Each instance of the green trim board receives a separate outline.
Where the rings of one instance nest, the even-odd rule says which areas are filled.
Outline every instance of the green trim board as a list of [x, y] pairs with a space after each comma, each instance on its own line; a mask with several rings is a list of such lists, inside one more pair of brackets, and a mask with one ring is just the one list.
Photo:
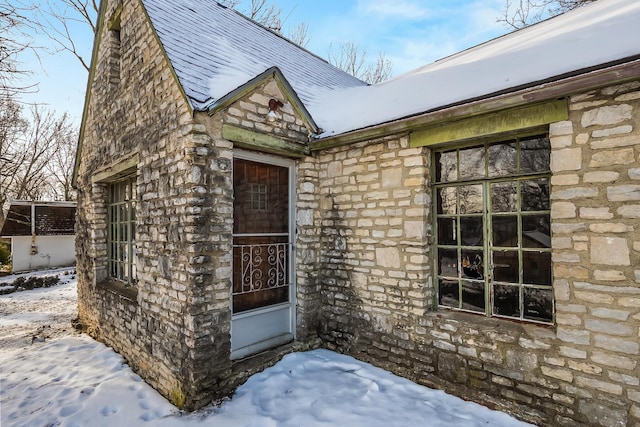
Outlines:
[[300, 158], [309, 155], [309, 148], [303, 145], [266, 134], [226, 124], [222, 127], [222, 134], [223, 138], [233, 142], [236, 147], [259, 151], [283, 156]]
[[123, 7], [122, 3], [119, 3], [111, 18], [109, 20], [107, 24], [107, 29], [110, 30], [120, 31], [121, 29], [121, 15]]
[[97, 19], [96, 36], [95, 34], [92, 50], [92, 56], [90, 68], [87, 80], [86, 90], [82, 116], [74, 164], [72, 180], [72, 187], [77, 188], [77, 183], [84, 137], [89, 106], [91, 98], [91, 89], [95, 74], [95, 69], [97, 61], [97, 53], [101, 38], [101, 34], [105, 19], [106, 1], [100, 1], [100, 8]]
[[92, 179], [92, 183], [102, 183], [113, 182], [131, 174], [136, 169], [138, 164], [140, 161], [140, 157], [139, 153], [136, 153], [131, 156], [106, 167], [93, 174]]
[[411, 133], [410, 140], [411, 147], [432, 146], [457, 141], [488, 137], [492, 135], [498, 135], [516, 131], [523, 131], [556, 122], [568, 119], [568, 108], [567, 101], [563, 99], [501, 111], [434, 125]]

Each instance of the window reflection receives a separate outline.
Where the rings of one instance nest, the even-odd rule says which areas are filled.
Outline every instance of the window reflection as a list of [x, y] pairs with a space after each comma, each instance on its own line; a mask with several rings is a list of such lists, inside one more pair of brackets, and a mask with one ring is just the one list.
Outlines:
[[517, 172], [517, 152], [515, 140], [510, 142], [502, 143], [493, 145], [488, 148], [489, 163], [488, 164], [488, 177], [502, 177], [512, 175]]
[[437, 214], [454, 215], [457, 213], [457, 187], [446, 187], [437, 190], [438, 203], [437, 210]]
[[550, 206], [549, 189], [549, 179], [544, 179], [521, 181], [521, 207], [522, 211], [538, 211], [549, 210]]
[[520, 173], [532, 173], [540, 171], [545, 171], [550, 169], [550, 146], [548, 138], [544, 137], [533, 137], [531, 138], [520, 140]]
[[528, 248], [551, 248], [550, 223], [550, 215], [536, 215], [534, 216], [522, 216], [522, 246]]
[[551, 322], [553, 319], [553, 293], [552, 289], [543, 289], [526, 287], [523, 289], [524, 311], [524, 318], [530, 320], [546, 322]]
[[513, 212], [517, 211], [517, 186], [516, 182], [502, 182], [500, 183], [493, 183], [491, 186], [491, 196], [492, 210], [497, 213], [506, 212]]
[[484, 147], [475, 147], [471, 148], [461, 149], [459, 153], [460, 157], [460, 172], [459, 170], [460, 179], [468, 179], [481, 178], [485, 177], [485, 171], [486, 167], [485, 162], [485, 151]]
[[483, 192], [482, 185], [469, 185], [458, 187], [458, 191], [460, 200], [460, 213], [464, 214], [483, 213]]
[[447, 152], [436, 153], [436, 182], [449, 182], [454, 181], [458, 179], [457, 162], [457, 155], [456, 151], [451, 151]]

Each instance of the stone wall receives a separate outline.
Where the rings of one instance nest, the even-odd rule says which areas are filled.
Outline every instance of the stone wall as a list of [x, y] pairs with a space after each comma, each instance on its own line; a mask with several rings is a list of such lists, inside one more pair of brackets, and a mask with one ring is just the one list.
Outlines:
[[[230, 249], [209, 236], [230, 236], [230, 162], [219, 158], [205, 126], [197, 124], [138, 1], [124, 1], [118, 33], [101, 26], [101, 41], [94, 60], [89, 103], [86, 113], [78, 180], [78, 212], [77, 231], [79, 318], [90, 334], [116, 349], [145, 380], [175, 402], [194, 407], [210, 401], [209, 392], [228, 393], [227, 380], [229, 368], [229, 303]], [[137, 191], [136, 240], [137, 287], [125, 289], [107, 279], [107, 182], [94, 182], [93, 176], [137, 154], [140, 160], [135, 169]], [[107, 3], [106, 20], [112, 16], [118, 2]]]
[[[347, 353], [427, 385], [439, 387], [543, 425], [586, 425], [619, 426], [640, 424], [640, 330], [640, 82], [571, 96], [569, 121], [550, 125], [552, 177], [552, 233], [556, 326], [546, 327], [434, 309], [432, 206], [430, 181], [431, 153], [427, 148], [410, 148], [408, 135], [397, 135], [319, 152], [298, 161], [297, 270], [298, 340], [314, 347], [319, 336], [326, 347]], [[304, 144], [310, 132], [272, 79], [215, 115], [191, 112], [138, 1], [124, 0], [119, 33], [102, 26], [86, 115], [79, 173], [77, 230], [79, 318], [90, 333], [119, 351], [144, 378], [171, 400], [192, 409], [230, 392], [252, 372], [275, 362], [283, 353], [306, 347], [299, 343], [235, 365], [230, 360], [230, 304], [233, 216], [232, 166], [234, 143], [222, 137], [224, 123]], [[94, 183], [93, 176], [137, 155], [140, 159], [135, 169], [138, 198], [136, 228], [138, 284], [133, 290], [107, 280], [107, 180]], [[264, 121], [271, 96], [285, 103], [275, 124]], [[107, 20], [116, 9], [116, 0], [107, 4]]]
[[422, 383], [444, 389], [510, 413], [540, 425], [587, 425], [610, 426], [640, 425], [640, 372], [638, 368], [640, 312], [640, 84], [633, 83], [570, 97], [570, 120], [550, 125], [552, 178], [552, 239], [556, 326], [548, 327], [434, 309], [433, 262], [431, 256], [431, 202], [429, 182], [430, 152], [426, 149], [409, 149], [404, 136], [327, 150], [318, 155], [320, 209], [314, 212], [321, 244], [319, 276], [322, 298], [321, 336], [326, 346], [349, 354]]

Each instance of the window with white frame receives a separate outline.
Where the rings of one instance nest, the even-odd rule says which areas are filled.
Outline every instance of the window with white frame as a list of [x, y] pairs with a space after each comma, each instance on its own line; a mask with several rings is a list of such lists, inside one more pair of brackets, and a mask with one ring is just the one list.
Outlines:
[[436, 256], [438, 303], [440, 307], [532, 322], [552, 323], [554, 318], [550, 226], [550, 145], [547, 136], [534, 136], [493, 143], [434, 150], [435, 176], [435, 204], [437, 237]]
[[108, 189], [109, 193], [108, 208], [108, 245], [109, 275], [114, 278], [125, 282], [130, 285], [137, 283], [135, 256], [135, 230], [136, 208], [136, 178], [132, 176], [120, 181], [109, 184]]

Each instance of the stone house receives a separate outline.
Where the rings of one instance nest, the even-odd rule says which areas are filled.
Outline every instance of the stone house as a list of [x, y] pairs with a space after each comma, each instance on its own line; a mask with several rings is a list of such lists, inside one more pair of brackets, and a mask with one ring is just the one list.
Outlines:
[[71, 266], [75, 263], [75, 233], [74, 229], [76, 209], [76, 202], [48, 201], [26, 201], [16, 200], [11, 202], [6, 214], [4, 223], [0, 227], [0, 237], [10, 238], [12, 272], [28, 271], [45, 268]]
[[111, 0], [102, 2], [76, 162], [79, 318], [90, 334], [118, 350], [144, 379], [181, 407], [192, 409], [232, 392], [248, 376], [278, 360], [285, 352], [323, 347], [348, 354], [411, 379], [508, 412], [539, 425], [640, 426], [640, 4], [634, 0], [604, 0], [465, 51], [381, 84], [368, 86], [233, 11], [214, 3], [179, 0]]

